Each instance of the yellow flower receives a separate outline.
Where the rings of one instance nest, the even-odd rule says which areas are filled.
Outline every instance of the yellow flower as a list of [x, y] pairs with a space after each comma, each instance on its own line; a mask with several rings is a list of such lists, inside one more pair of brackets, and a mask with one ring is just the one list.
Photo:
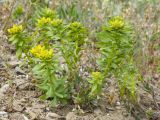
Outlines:
[[96, 79], [96, 80], [100, 79], [102, 75], [101, 74], [100, 72], [92, 72], [91, 76], [92, 74], [92, 78]]
[[103, 75], [99, 72], [92, 72], [91, 76], [92, 78], [92, 82], [93, 84], [97, 84], [101, 85], [103, 81]]
[[46, 24], [51, 23], [51, 18], [47, 18], [43, 17], [40, 19], [38, 19], [38, 26], [40, 27]]
[[23, 29], [22, 25], [13, 25], [13, 27], [9, 29], [8, 30], [9, 33], [11, 34], [15, 34], [23, 31]]
[[82, 29], [83, 27], [81, 23], [77, 22], [74, 22], [70, 24], [69, 27], [70, 29], [74, 31], [75, 30]]
[[116, 16], [118, 17], [115, 17], [109, 21], [109, 24], [112, 29], [119, 29], [123, 28], [125, 23], [124, 24], [124, 19], [122, 17]]
[[[71, 36], [74, 36], [74, 38], [78, 37], [83, 36], [85, 38], [86, 33], [87, 35], [87, 29], [79, 22], [72, 22], [74, 23], [70, 23], [69, 26], [69, 32]], [[76, 34], [78, 35], [75, 35]], [[82, 34], [83, 34], [84, 35], [82, 35]]]
[[56, 27], [57, 27], [63, 23], [64, 22], [60, 19], [54, 19], [51, 21], [51, 25], [55, 26]]
[[49, 50], [45, 48], [45, 47], [41, 45], [37, 45], [37, 46], [31, 49], [30, 52], [31, 54], [37, 58], [44, 60], [48, 60], [52, 58], [53, 56], [53, 49], [49, 49]]

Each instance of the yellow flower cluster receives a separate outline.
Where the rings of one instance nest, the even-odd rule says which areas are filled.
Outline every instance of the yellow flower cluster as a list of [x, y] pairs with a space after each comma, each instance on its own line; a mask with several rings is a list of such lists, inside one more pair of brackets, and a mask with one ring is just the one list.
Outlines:
[[38, 26], [40, 27], [47, 24], [50, 24], [56, 27], [63, 23], [64, 22], [60, 19], [55, 19], [51, 20], [51, 18], [47, 18], [43, 17], [40, 19], [38, 19]]
[[[92, 72], [91, 77], [92, 77], [92, 81], [90, 83], [98, 85], [102, 85], [103, 80], [103, 76], [102, 73], [98, 72]], [[94, 91], [94, 90], [93, 89], [93, 91]]]
[[57, 27], [63, 23], [64, 22], [60, 19], [54, 19], [51, 21], [51, 25], [54, 25], [52, 26]]
[[77, 22], [74, 22], [70, 24], [69, 27], [72, 31], [76, 31], [82, 29], [83, 27], [81, 23]]
[[15, 34], [23, 31], [23, 29], [22, 25], [13, 25], [13, 27], [9, 29], [8, 30], [9, 33], [11, 34]]
[[95, 80], [99, 80], [101, 77], [102, 76], [100, 72], [92, 72], [91, 76], [92, 74], [92, 78], [97, 79]]
[[51, 22], [51, 18], [47, 18], [43, 17], [40, 19], [38, 19], [38, 26], [40, 26], [40, 27], [46, 24]]
[[124, 19], [122, 17], [116, 16], [118, 17], [115, 17], [109, 21], [109, 24], [112, 29], [119, 29], [123, 28], [125, 23], [124, 24]]
[[46, 46], [38, 45], [37, 46], [31, 49], [30, 52], [30, 53], [36, 57], [37, 58], [44, 60], [48, 60], [52, 58], [53, 56], [53, 49], [49, 49], [48, 51], [45, 47]]

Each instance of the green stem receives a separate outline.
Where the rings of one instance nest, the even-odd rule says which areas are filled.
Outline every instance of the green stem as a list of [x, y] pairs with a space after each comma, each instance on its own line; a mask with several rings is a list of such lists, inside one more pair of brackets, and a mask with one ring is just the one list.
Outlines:
[[51, 64], [52, 66], [51, 61], [45, 61], [45, 62], [47, 69], [47, 73], [49, 77], [49, 78], [48, 82], [54, 85], [54, 81], [53, 81], [55, 77], [55, 75], [53, 74], [51, 69], [50, 68]]

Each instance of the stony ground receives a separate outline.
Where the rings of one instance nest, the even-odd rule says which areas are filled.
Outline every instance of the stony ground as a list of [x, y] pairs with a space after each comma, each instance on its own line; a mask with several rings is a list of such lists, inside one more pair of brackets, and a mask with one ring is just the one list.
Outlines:
[[[138, 110], [128, 111], [124, 105], [119, 100], [117, 91], [115, 87], [116, 86], [113, 80], [108, 80], [110, 86], [106, 90], [105, 96], [100, 106], [96, 107], [91, 111], [87, 109], [82, 110], [76, 106], [70, 105], [64, 107], [52, 108], [49, 101], [42, 101], [38, 98], [41, 94], [34, 85], [34, 81], [35, 81], [28, 71], [27, 66], [22, 68], [20, 67], [23, 63], [18, 60], [17, 59], [14, 54], [14, 48], [7, 43], [7, 38], [1, 30], [0, 41], [0, 120], [135, 120], [135, 118], [131, 117], [130, 111], [132, 115], [137, 116], [136, 120], [147, 120], [142, 113], [137, 113]], [[153, 115], [152, 113], [151, 120], [160, 120], [160, 78], [158, 74], [153, 75], [151, 78], [150, 83], [146, 83], [146, 87], [140, 85], [139, 89], [140, 96], [139, 101], [141, 110], [146, 111], [152, 109]], [[146, 92], [149, 88], [153, 92]]]

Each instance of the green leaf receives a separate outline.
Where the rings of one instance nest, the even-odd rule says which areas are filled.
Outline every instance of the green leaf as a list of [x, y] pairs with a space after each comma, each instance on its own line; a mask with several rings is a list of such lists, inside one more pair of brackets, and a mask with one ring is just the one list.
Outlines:
[[47, 98], [45, 94], [43, 96], [42, 94], [39, 98], [42, 100], [46, 100]]
[[48, 82], [44, 80], [43, 83], [37, 85], [38, 88], [44, 90], [45, 91], [49, 90], [49, 85], [45, 82]]
[[19, 39], [15, 37], [15, 38], [12, 42], [12, 44], [17, 44], [19, 40]]
[[58, 102], [56, 97], [55, 96], [51, 102], [51, 104], [54, 108], [58, 103]]
[[52, 97], [54, 97], [55, 92], [53, 87], [54, 86], [50, 85], [49, 89], [46, 94], [47, 98]]
[[21, 15], [22, 17], [23, 11], [23, 7], [24, 6], [20, 5], [13, 11], [13, 17], [12, 15], [13, 19], [18, 19]]
[[102, 41], [105, 42], [111, 41], [112, 39], [111, 40], [111, 35], [105, 31], [102, 32], [97, 34], [97, 38]]
[[92, 92], [96, 91], [97, 89], [97, 85], [93, 85], [92, 88]]
[[14, 41], [16, 37], [16, 35], [14, 35], [8, 39], [10, 42]]
[[24, 42], [22, 41], [21, 40], [18, 44], [19, 47], [22, 47]]
[[16, 55], [19, 59], [21, 57], [22, 53], [22, 48], [18, 48], [18, 50], [16, 51]]
[[46, 64], [36, 64], [32, 70], [34, 72], [40, 71], [44, 66]]
[[64, 96], [62, 94], [55, 92], [55, 95], [60, 98], [64, 98]]

